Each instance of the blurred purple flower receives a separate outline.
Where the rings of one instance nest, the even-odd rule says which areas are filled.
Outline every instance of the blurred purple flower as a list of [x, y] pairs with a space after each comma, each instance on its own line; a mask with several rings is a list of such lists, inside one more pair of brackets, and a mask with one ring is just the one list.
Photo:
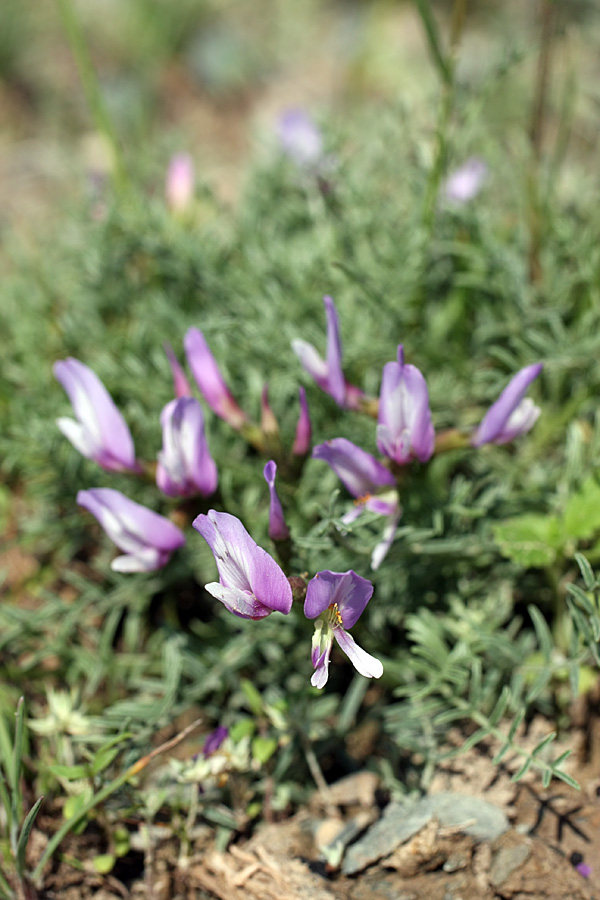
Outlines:
[[201, 331], [192, 327], [185, 335], [184, 344], [187, 359], [197, 384], [205, 400], [217, 415], [223, 419], [235, 429], [239, 430], [248, 421], [246, 415], [239, 407], [226, 384], [215, 360]]
[[171, 157], [166, 174], [165, 193], [168, 206], [175, 213], [183, 213], [188, 209], [194, 197], [195, 179], [193, 162], [191, 156], [185, 153], [177, 153]]
[[280, 115], [277, 125], [278, 138], [283, 152], [299, 166], [305, 168], [317, 168], [323, 157], [323, 140], [322, 135], [315, 123], [307, 113], [300, 109], [290, 109]]
[[529, 431], [538, 419], [541, 411], [530, 398], [524, 396], [531, 383], [539, 376], [543, 367], [542, 363], [536, 363], [521, 369], [511, 380], [498, 399], [489, 409], [471, 439], [471, 445], [478, 447], [488, 443], [504, 444]]
[[224, 604], [229, 611], [242, 618], [261, 619], [276, 610], [288, 615], [292, 604], [292, 591], [286, 576], [269, 554], [255, 543], [239, 520], [230, 514], [210, 510], [207, 515], [201, 514], [193, 521], [193, 526], [207, 542], [216, 561], [220, 582], [205, 585], [205, 589]]
[[268, 529], [269, 537], [274, 541], [281, 541], [288, 540], [290, 536], [290, 531], [286, 524], [282, 507], [277, 492], [275, 485], [275, 480], [277, 469], [276, 463], [272, 459], [264, 467], [263, 474], [269, 488], [270, 496], [269, 519], [269, 525]]
[[416, 367], [404, 363], [403, 347], [399, 344], [397, 354], [397, 362], [391, 362], [384, 365], [379, 404], [377, 434], [377, 444], [379, 451], [400, 465], [408, 464], [415, 457], [422, 462], [428, 461], [433, 454], [435, 437], [431, 416], [427, 386], [423, 375]]
[[480, 158], [471, 156], [465, 163], [450, 174], [444, 183], [441, 192], [443, 197], [448, 201], [456, 205], [463, 205], [477, 196], [488, 176], [488, 165]]
[[360, 399], [364, 395], [361, 390], [347, 383], [342, 370], [341, 359], [342, 355], [338, 316], [333, 299], [326, 295], [323, 300], [326, 309], [327, 321], [327, 360], [323, 360], [312, 344], [300, 339], [292, 340], [292, 348], [304, 368], [322, 390], [330, 394], [340, 407], [354, 409], [358, 408]]
[[211, 495], [217, 489], [218, 477], [217, 468], [210, 454], [205, 436], [203, 412], [199, 401], [191, 397], [182, 397], [169, 402], [164, 408], [161, 414], [161, 423], [163, 431], [163, 447], [158, 456], [156, 479], [159, 489], [169, 496], [186, 497], [199, 494], [205, 497]]
[[388, 518], [382, 539], [374, 548], [371, 559], [371, 567], [375, 571], [384, 559], [393, 541], [402, 512], [395, 486], [396, 482], [393, 476], [385, 466], [373, 456], [345, 438], [336, 438], [314, 447], [312, 457], [327, 462], [348, 490], [356, 499], [354, 508], [342, 518], [344, 524], [350, 524], [366, 509]]
[[69, 418], [59, 418], [56, 423], [61, 431], [82, 455], [96, 462], [105, 469], [112, 471], [140, 471], [140, 467], [136, 461], [133, 441], [129, 429], [108, 392], [96, 374], [77, 359], [69, 358], [55, 363], [53, 367], [54, 375], [64, 388], [71, 402], [77, 421]]
[[229, 732], [227, 727], [223, 726], [218, 726], [215, 730], [208, 735], [205, 740], [202, 751], [204, 758], [207, 758], [218, 750], [228, 736]]
[[296, 428], [292, 452], [293, 456], [306, 456], [309, 452], [311, 448], [312, 438], [312, 428], [306, 396], [305, 388], [299, 387], [299, 398], [300, 412]]
[[170, 344], [165, 341], [164, 349], [170, 364], [173, 377], [174, 394], [176, 398], [192, 396], [192, 392], [187, 378], [182, 367], [179, 362]]
[[108, 536], [125, 554], [114, 559], [111, 564], [111, 568], [116, 571], [126, 573], [150, 571], [160, 568], [167, 563], [173, 551], [185, 544], [185, 538], [181, 531], [169, 520], [149, 509], [133, 501], [118, 491], [110, 488], [98, 488], [79, 491], [77, 495], [77, 503], [87, 509], [97, 520]]
[[389, 514], [392, 510], [386, 507], [380, 507], [376, 493], [383, 488], [395, 487], [395, 478], [386, 467], [373, 456], [345, 438], [335, 438], [313, 447], [312, 458], [323, 460], [331, 467], [350, 493], [366, 507], [382, 514]]
[[357, 621], [364, 610], [373, 593], [373, 584], [350, 570], [344, 573], [337, 573], [325, 570], [318, 573], [309, 583], [307, 587], [304, 611], [307, 618], [314, 619], [318, 617], [312, 642], [312, 661], [315, 671], [310, 681], [314, 687], [323, 688], [328, 679], [328, 670], [331, 651], [334, 638], [360, 674], [366, 677], [380, 678], [384, 671], [381, 662], [359, 647], [345, 629], [351, 628]]
[[590, 878], [592, 871], [591, 866], [587, 864], [582, 862], [575, 866], [577, 872], [585, 878]]

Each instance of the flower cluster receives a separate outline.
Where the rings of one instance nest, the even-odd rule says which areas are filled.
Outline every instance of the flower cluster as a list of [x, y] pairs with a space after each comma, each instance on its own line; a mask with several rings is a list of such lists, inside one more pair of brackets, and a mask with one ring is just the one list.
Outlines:
[[[283, 567], [251, 537], [240, 520], [229, 513], [213, 509], [195, 516], [192, 524], [208, 544], [216, 563], [219, 579], [204, 585], [207, 592], [240, 619], [260, 620], [275, 612], [290, 614], [294, 599], [304, 601], [304, 616], [315, 623], [312, 642], [313, 686], [321, 689], [327, 681], [334, 640], [362, 675], [378, 679], [384, 671], [381, 662], [358, 647], [348, 630], [355, 625], [374, 592], [372, 583], [352, 570], [344, 572], [319, 571], [308, 583], [298, 576], [290, 580], [284, 569], [293, 558], [293, 541], [276, 485], [279, 462], [287, 479], [298, 478], [307, 455], [328, 463], [355, 501], [341, 520], [346, 526], [367, 510], [386, 518], [382, 536], [372, 552], [371, 567], [377, 570], [393, 543], [402, 511], [398, 486], [409, 466], [426, 464], [447, 446], [478, 448], [488, 443], [503, 444], [532, 429], [541, 411], [525, 394], [542, 369], [541, 363], [529, 365], [516, 374], [476, 427], [470, 431], [435, 434], [426, 381], [418, 367], [406, 362], [403, 344], [397, 347], [396, 360], [383, 365], [379, 398], [370, 398], [346, 379], [343, 369], [339, 321], [333, 298], [324, 296], [327, 325], [327, 347], [325, 360], [311, 344], [297, 338], [291, 346], [309, 375], [340, 407], [376, 417], [373, 437], [380, 459], [343, 437], [334, 437], [312, 447], [312, 429], [304, 387], [299, 388], [300, 411], [292, 447], [286, 453], [282, 447], [277, 420], [269, 402], [267, 384], [262, 390], [260, 423], [256, 425], [235, 400], [201, 330], [191, 327], [183, 340], [189, 368], [207, 406], [268, 460], [262, 469], [269, 496], [269, 534]], [[139, 462], [128, 426], [109, 393], [93, 371], [72, 357], [55, 363], [54, 371], [71, 402], [76, 419], [60, 418], [56, 424], [78, 451], [108, 471], [152, 477], [165, 497], [188, 504], [179, 511], [182, 516], [193, 498], [211, 498], [218, 489], [218, 470], [208, 446], [203, 409], [170, 345], [164, 347], [172, 370], [174, 398], [161, 411], [162, 446], [154, 463]], [[78, 491], [77, 502], [94, 516], [122, 553], [111, 562], [113, 570], [124, 573], [151, 571], [164, 566], [186, 538], [174, 522], [111, 488], [101, 487]]]
[[[331, 395], [340, 407], [369, 411], [376, 408], [377, 422], [375, 437], [377, 449], [386, 459], [386, 464], [345, 438], [334, 438], [313, 447], [312, 457], [325, 461], [333, 470], [356, 501], [354, 507], [342, 520], [347, 525], [366, 509], [386, 517], [387, 521], [382, 538], [373, 551], [370, 567], [377, 570], [393, 541], [401, 514], [396, 475], [401, 468], [414, 462], [427, 463], [436, 451], [436, 439], [425, 378], [418, 368], [405, 362], [403, 344], [397, 347], [397, 361], [384, 364], [379, 400], [374, 402], [346, 381], [342, 368], [342, 357], [338, 315], [332, 298], [327, 295], [324, 299], [327, 321], [327, 353], [325, 362], [312, 345], [296, 339], [291, 344], [304, 368], [322, 390]], [[519, 371], [485, 415], [480, 425], [469, 435], [453, 434], [452, 446], [479, 447], [488, 443], [504, 444], [529, 431], [540, 415], [540, 409], [525, 395], [528, 388], [541, 372], [542, 364], [537, 362]]]

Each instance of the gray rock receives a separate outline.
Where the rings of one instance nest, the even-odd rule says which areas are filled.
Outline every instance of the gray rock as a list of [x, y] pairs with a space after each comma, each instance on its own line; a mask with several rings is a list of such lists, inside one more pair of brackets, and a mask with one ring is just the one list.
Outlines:
[[343, 875], [353, 875], [382, 858], [389, 855], [401, 844], [408, 840], [425, 826], [435, 816], [442, 826], [464, 826], [463, 831], [479, 841], [494, 840], [509, 828], [508, 818], [499, 808], [485, 800], [458, 793], [441, 792], [412, 801], [389, 803], [380, 820], [373, 825], [359, 841], [348, 849], [342, 867]]

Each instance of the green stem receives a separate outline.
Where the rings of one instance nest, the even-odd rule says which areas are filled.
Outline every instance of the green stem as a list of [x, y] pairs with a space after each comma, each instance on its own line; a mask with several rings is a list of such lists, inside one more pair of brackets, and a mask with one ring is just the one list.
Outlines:
[[97, 77], [80, 23], [74, 10], [72, 0], [57, 0], [58, 7], [64, 30], [74, 56], [88, 106], [97, 129], [102, 134], [112, 150], [114, 160], [113, 173], [116, 188], [124, 188], [128, 181], [122, 154], [117, 135], [102, 95]]
[[[457, 56], [467, 11], [467, 0], [454, 0], [448, 53], [443, 58], [443, 67], [438, 63], [442, 79], [442, 89], [436, 131], [436, 144], [434, 161], [428, 180], [423, 209], [422, 222], [429, 238], [433, 229], [437, 199], [441, 182], [445, 167], [448, 148], [448, 133], [454, 105], [456, 83], [455, 79]], [[428, 0], [417, 0], [418, 10], [427, 9], [426, 16], [421, 13], [432, 53], [434, 53], [434, 43], [441, 54], [439, 38], [435, 26], [433, 32], [435, 39], [431, 37], [430, 31], [433, 18]]]

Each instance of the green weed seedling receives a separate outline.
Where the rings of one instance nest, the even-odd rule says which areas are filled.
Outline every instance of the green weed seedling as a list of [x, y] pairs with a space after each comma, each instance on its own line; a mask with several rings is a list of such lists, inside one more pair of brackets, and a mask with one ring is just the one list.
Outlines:
[[4, 814], [0, 822], [0, 839], [2, 850], [0, 862], [0, 897], [4, 900], [27, 900], [34, 895], [26, 865], [26, 850], [30, 834], [43, 799], [39, 798], [24, 816], [25, 800], [23, 794], [22, 772], [26, 741], [24, 715], [25, 707], [24, 698], [20, 697], [17, 706], [14, 737], [12, 742], [4, 719], [0, 717], [0, 793]]

